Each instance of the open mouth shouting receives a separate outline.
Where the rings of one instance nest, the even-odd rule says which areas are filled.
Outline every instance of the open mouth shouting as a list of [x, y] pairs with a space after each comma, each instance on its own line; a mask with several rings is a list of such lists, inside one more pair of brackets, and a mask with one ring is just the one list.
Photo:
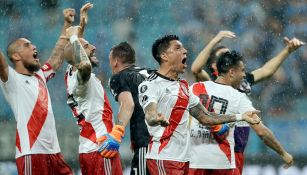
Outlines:
[[182, 61], [183, 66], [184, 64], [184, 68], [188, 67], [187, 66], [186, 61], [187, 63], [187, 58], [183, 58]]
[[33, 54], [33, 57], [35, 61], [39, 61], [38, 54], [38, 52], [36, 50]]
[[96, 56], [96, 52], [94, 51], [93, 50], [89, 56], [90, 61], [92, 64], [92, 66], [97, 67], [99, 65], [99, 61]]

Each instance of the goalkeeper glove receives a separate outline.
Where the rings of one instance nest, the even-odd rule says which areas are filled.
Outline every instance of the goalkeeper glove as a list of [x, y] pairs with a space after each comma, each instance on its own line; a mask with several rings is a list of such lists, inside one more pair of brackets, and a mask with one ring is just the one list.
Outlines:
[[229, 132], [229, 128], [228, 124], [222, 124], [220, 125], [216, 125], [211, 127], [211, 132], [212, 132], [217, 135], [220, 139], [226, 139], [227, 135], [228, 137]]
[[106, 158], [110, 158], [114, 157], [117, 153], [118, 152], [121, 141], [124, 136], [124, 131], [125, 133], [124, 127], [123, 127], [119, 125], [115, 125], [110, 133], [106, 134], [101, 137], [97, 139], [98, 144], [101, 144], [100, 149], [99, 147], [98, 151], [102, 156]]

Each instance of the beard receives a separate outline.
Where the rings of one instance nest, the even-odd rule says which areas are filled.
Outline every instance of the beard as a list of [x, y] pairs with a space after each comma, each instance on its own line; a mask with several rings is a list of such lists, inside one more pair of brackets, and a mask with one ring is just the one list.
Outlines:
[[99, 61], [97, 60], [90, 59], [92, 58], [90, 56], [89, 59], [92, 65], [92, 67], [99, 67]]
[[24, 67], [30, 72], [34, 72], [38, 71], [41, 67], [40, 63], [31, 64], [29, 63], [24, 63]]
[[99, 67], [99, 62], [97, 62], [91, 61], [92, 67]]

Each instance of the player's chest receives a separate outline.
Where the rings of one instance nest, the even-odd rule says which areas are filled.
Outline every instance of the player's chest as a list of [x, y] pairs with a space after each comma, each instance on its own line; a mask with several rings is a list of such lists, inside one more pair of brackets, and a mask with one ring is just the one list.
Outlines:
[[35, 96], [39, 93], [43, 93], [47, 91], [47, 89], [46, 85], [42, 79], [39, 79], [33, 76], [29, 77], [24, 77], [18, 81], [18, 86], [20, 89], [22, 91], [31, 96]]
[[170, 83], [162, 85], [163, 89], [162, 87], [161, 99], [162, 103], [167, 103], [173, 105], [171, 104], [179, 103], [183, 104], [187, 103], [188, 104], [190, 96], [188, 87], [184, 84], [179, 82]]

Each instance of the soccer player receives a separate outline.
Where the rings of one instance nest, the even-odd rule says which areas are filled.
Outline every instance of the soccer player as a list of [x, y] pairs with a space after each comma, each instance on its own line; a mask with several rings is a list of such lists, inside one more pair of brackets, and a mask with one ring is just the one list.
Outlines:
[[[197, 81], [202, 81], [215, 80], [218, 75], [218, 71], [216, 66], [216, 62], [219, 56], [224, 53], [230, 50], [226, 47], [222, 46], [214, 47], [219, 43], [225, 38], [234, 38], [236, 37], [234, 33], [230, 31], [222, 31], [217, 34], [199, 54], [193, 63], [191, 69]], [[282, 63], [290, 54], [300, 47], [306, 43], [294, 38], [290, 40], [286, 37], [284, 39], [286, 46], [281, 52], [271, 59], [260, 68], [255, 70], [250, 73], [246, 73], [246, 75], [242, 81], [239, 90], [243, 92], [249, 93], [251, 90], [251, 86], [270, 77], [275, 73]], [[244, 156], [243, 154], [248, 140], [249, 132], [249, 126], [243, 125], [244, 126], [239, 125], [242, 123], [238, 123], [234, 132], [235, 138], [235, 147], [236, 165], [242, 174], [244, 160]], [[209, 71], [208, 73], [202, 69], [206, 64]]]
[[119, 104], [120, 108], [117, 116], [118, 120], [118, 124], [125, 128], [130, 121], [130, 133], [131, 147], [134, 152], [134, 155], [131, 164], [131, 170], [130, 174], [141, 175], [146, 174], [150, 174], [146, 165], [145, 155], [147, 152], [147, 148], [149, 141], [149, 135], [145, 121], [145, 115], [142, 108], [139, 103], [138, 96], [138, 86], [151, 72], [151, 70], [143, 68], [137, 67], [135, 64], [135, 52], [131, 45], [126, 42], [122, 42], [112, 48], [109, 55], [109, 60], [110, 66], [112, 70], [112, 76], [109, 83], [111, 91], [115, 99]]
[[[77, 124], [80, 126], [79, 147], [79, 161], [82, 174], [94, 175], [109, 174], [118, 175], [123, 174], [119, 154], [115, 154], [111, 159], [102, 157], [98, 151], [97, 151], [100, 147], [98, 140], [105, 134], [111, 133], [113, 125], [112, 118], [112, 110], [105, 91], [100, 80], [92, 72], [93, 67], [98, 67], [99, 60], [96, 58], [95, 51], [97, 49], [83, 38], [78, 38], [78, 35], [83, 36], [83, 30], [78, 31], [79, 27], [75, 26], [67, 29], [67, 37], [70, 38], [70, 43], [66, 46], [64, 51], [66, 60], [69, 64], [65, 76], [66, 89], [68, 98], [67, 103], [72, 110], [74, 116], [77, 120]], [[81, 9], [81, 22], [84, 15], [86, 19], [85, 24], [81, 25], [84, 30], [84, 28], [87, 21], [87, 15], [86, 11], [94, 5], [87, 3]]]
[[146, 157], [147, 161], [147, 165], [151, 174], [188, 174], [189, 150], [190, 139], [189, 128], [189, 113], [201, 123], [205, 125], [212, 125], [224, 123], [244, 120], [250, 123], [257, 123], [261, 120], [254, 115], [257, 111], [247, 112], [243, 114], [221, 115], [210, 113], [200, 104], [199, 99], [189, 91], [189, 87], [187, 81], [178, 77], [186, 70], [187, 51], [183, 46], [178, 37], [174, 35], [167, 35], [156, 40], [152, 47], [152, 54], [160, 66], [158, 71], [154, 72], [143, 82], [139, 86], [139, 101], [145, 113], [145, 118], [149, 133], [151, 137], [149, 144], [149, 149]]
[[[220, 56], [216, 64], [219, 74], [215, 82], [209, 81], [194, 83], [191, 87], [192, 92], [201, 98], [202, 104], [209, 110], [221, 114], [227, 114], [242, 113], [255, 109], [245, 93], [242, 93], [237, 90], [239, 87], [242, 80], [245, 76], [245, 69], [242, 56], [238, 52], [233, 51], [224, 53]], [[226, 126], [222, 125], [221, 130], [225, 131], [212, 132], [211, 128], [204, 126], [194, 119], [191, 120], [191, 154], [190, 169], [189, 174], [194, 175], [219, 174], [228, 175], [241, 174], [240, 169], [235, 169], [236, 167], [234, 151], [234, 132], [235, 124], [229, 124]], [[293, 164], [293, 157], [285, 151], [273, 134], [261, 121], [259, 124], [249, 125], [257, 134], [261, 138], [265, 144], [279, 154], [285, 162], [285, 167], [287, 168]], [[245, 126], [249, 126], [246, 122], [240, 122]], [[226, 134], [226, 137], [221, 135]]]
[[[0, 85], [6, 99], [10, 105], [14, 114], [17, 123], [16, 138], [16, 162], [18, 174], [31, 174], [35, 175], [42, 174], [50, 175], [59, 174], [72, 174], [70, 167], [66, 164], [60, 151], [56, 130], [53, 112], [49, 94], [46, 83], [54, 77], [56, 70], [60, 67], [63, 62], [63, 50], [67, 40], [60, 37], [57, 42], [53, 50], [51, 55], [45, 64], [41, 66], [36, 48], [27, 38], [19, 38], [8, 45], [7, 54], [10, 60], [14, 64], [14, 69], [8, 66], [2, 53], [0, 57]], [[74, 9], [64, 9], [64, 16], [65, 18], [61, 36], [65, 36], [65, 30], [73, 24], [75, 12]]]

